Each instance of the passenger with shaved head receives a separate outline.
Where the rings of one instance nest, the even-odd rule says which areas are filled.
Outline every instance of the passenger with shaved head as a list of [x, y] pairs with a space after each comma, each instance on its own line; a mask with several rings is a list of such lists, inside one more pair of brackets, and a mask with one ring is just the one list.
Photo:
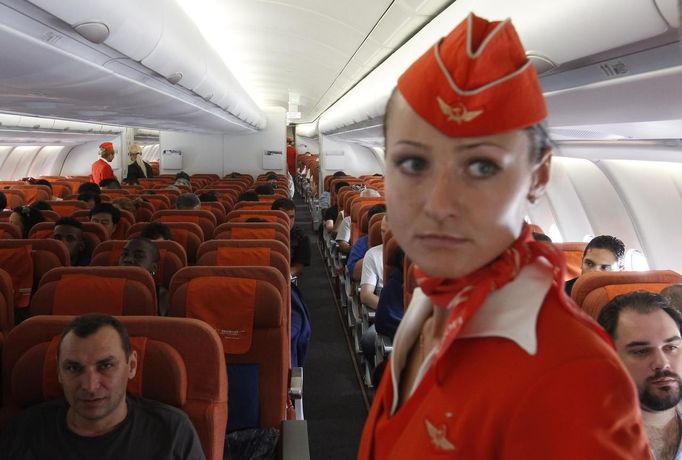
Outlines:
[[179, 409], [163, 403], [127, 394], [127, 386], [140, 370], [142, 359], [133, 348], [126, 328], [114, 317], [97, 312], [77, 317], [63, 330], [57, 346], [57, 377], [64, 395], [26, 409], [14, 419], [0, 435], [0, 451], [4, 460], [46, 459], [55, 460], [90, 459], [108, 460], [129, 459], [163, 459], [204, 460], [204, 456], [198, 435], [187, 415]]
[[598, 322], [612, 337], [618, 354], [623, 362], [637, 388], [644, 423], [652, 450], [655, 459], [682, 459], [682, 414], [678, 406], [682, 398], [682, 339], [681, 335], [682, 315], [666, 298], [661, 295], [645, 291], [636, 291], [615, 297], [600, 312]]
[[437, 41], [400, 76], [384, 113], [385, 145], [385, 199], [393, 238], [411, 260], [417, 285], [394, 337], [392, 354], [368, 415], [360, 445], [358, 459], [578, 459], [638, 460], [651, 458], [634, 386], [614, 351], [604, 330], [580, 312], [563, 291], [564, 254], [553, 245], [533, 240], [531, 227], [524, 220], [530, 206], [544, 194], [550, 174], [552, 144], [543, 123], [548, 114], [539, 79], [510, 20], [490, 21], [471, 14], [445, 37]]
[[119, 259], [119, 266], [137, 266], [143, 268], [155, 277], [158, 307], [158, 314], [164, 317], [167, 313], [170, 299], [168, 290], [160, 285], [156, 277], [159, 269], [160, 257], [160, 251], [157, 245], [148, 239], [144, 238], [133, 238], [126, 243]]

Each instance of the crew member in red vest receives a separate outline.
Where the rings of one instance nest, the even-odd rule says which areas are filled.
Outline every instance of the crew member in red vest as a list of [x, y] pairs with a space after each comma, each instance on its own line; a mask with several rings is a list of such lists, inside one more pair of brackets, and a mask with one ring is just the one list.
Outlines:
[[563, 292], [565, 265], [561, 252], [549, 244], [534, 241], [524, 219], [528, 207], [542, 196], [550, 175], [551, 145], [543, 121], [548, 115], [538, 78], [510, 21], [491, 22], [471, 15], [431, 48], [401, 76], [386, 108], [386, 161], [385, 194], [393, 236], [414, 264], [418, 287], [395, 335], [393, 352], [366, 423], [358, 455], [359, 459], [561, 459], [650, 459], [635, 389], [603, 330], [579, 310]]
[[296, 177], [296, 149], [294, 145], [294, 140], [291, 138], [287, 138], [287, 150], [286, 148], [287, 155], [287, 168], [289, 173], [292, 177]]
[[105, 142], [99, 145], [99, 153], [101, 158], [93, 163], [91, 169], [91, 181], [99, 185], [102, 180], [107, 179], [114, 179], [116, 178], [110, 165], [115, 156], [115, 152], [113, 144], [110, 142]]

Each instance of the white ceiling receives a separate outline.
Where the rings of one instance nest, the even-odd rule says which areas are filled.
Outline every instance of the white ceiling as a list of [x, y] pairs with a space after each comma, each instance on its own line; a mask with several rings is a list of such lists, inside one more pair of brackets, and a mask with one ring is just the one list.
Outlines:
[[180, 5], [195, 22], [204, 36], [223, 59], [238, 80], [259, 105], [288, 107], [291, 92], [300, 96], [299, 110], [303, 117], [295, 122], [311, 122], [386, 57], [453, 0], [177, 0]]

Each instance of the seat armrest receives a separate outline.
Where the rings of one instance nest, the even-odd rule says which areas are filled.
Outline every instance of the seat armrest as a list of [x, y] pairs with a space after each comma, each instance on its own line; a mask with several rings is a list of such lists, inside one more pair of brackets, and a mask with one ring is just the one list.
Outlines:
[[310, 452], [307, 425], [307, 421], [303, 420], [286, 420], [282, 422], [281, 457], [282, 460], [310, 460]]
[[303, 367], [295, 367], [290, 370], [289, 389], [289, 398], [293, 401], [296, 414], [296, 420], [304, 420], [302, 401], [303, 389]]

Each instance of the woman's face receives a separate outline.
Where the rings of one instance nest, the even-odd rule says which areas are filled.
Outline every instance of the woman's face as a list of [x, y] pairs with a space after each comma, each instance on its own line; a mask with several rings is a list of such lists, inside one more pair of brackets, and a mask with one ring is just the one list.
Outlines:
[[518, 237], [522, 228], [528, 197], [539, 196], [549, 178], [549, 155], [540, 163], [531, 163], [529, 137], [524, 130], [516, 130], [488, 136], [465, 138], [452, 138], [446, 136], [426, 122], [411, 109], [400, 93], [396, 93], [389, 116], [386, 137], [386, 165], [385, 192], [390, 223], [394, 236], [407, 255], [429, 275], [456, 278], [466, 275], [492, 261]]
[[130, 162], [132, 163], [136, 162], [137, 155], [138, 155], [137, 153], [129, 152], [128, 155]]

